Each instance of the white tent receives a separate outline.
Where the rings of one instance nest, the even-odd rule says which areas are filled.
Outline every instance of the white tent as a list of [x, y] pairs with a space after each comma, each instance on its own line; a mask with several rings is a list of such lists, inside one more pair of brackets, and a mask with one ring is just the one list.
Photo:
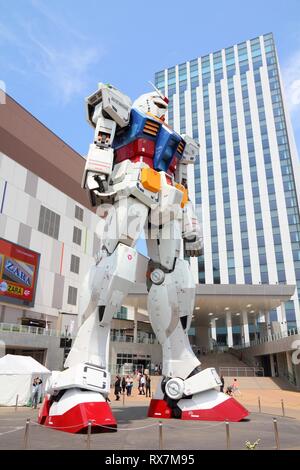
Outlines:
[[4, 357], [0, 358], [0, 406], [14, 406], [18, 395], [18, 405], [23, 406], [27, 405], [30, 399], [32, 392], [32, 384], [35, 377], [40, 377], [43, 383], [42, 390], [43, 390], [47, 379], [51, 373], [48, 369], [30, 356], [23, 356], [6, 354]]

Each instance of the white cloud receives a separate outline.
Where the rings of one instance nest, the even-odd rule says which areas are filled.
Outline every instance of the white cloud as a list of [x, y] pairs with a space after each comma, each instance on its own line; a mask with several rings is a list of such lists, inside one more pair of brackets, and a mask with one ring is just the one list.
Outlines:
[[283, 78], [287, 100], [289, 108], [293, 116], [296, 115], [300, 117], [300, 49], [291, 56], [286, 64], [283, 68]]
[[83, 92], [89, 79], [89, 70], [98, 63], [104, 54], [104, 50], [99, 47], [88, 46], [84, 44], [79, 44], [77, 40], [75, 45], [70, 44], [60, 47], [48, 44], [38, 38], [31, 30], [28, 35], [35, 53], [30, 55], [26, 50], [26, 57], [29, 63], [47, 82], [50, 86], [55, 97], [64, 104], [68, 103], [75, 94], [79, 94]]
[[[92, 44], [88, 39], [69, 26], [63, 19], [52, 15], [35, 0], [31, 0], [37, 15], [28, 19], [21, 17], [15, 18], [14, 23], [9, 28], [0, 22], [0, 60], [6, 67], [30, 78], [33, 74], [37, 74], [48, 89], [51, 96], [62, 105], [69, 103], [75, 95], [84, 93], [88, 86], [93, 67], [97, 66], [105, 53], [104, 47]], [[17, 55], [10, 55], [5, 47], [10, 44], [16, 49]], [[50, 27], [51, 34], [47, 33]]]

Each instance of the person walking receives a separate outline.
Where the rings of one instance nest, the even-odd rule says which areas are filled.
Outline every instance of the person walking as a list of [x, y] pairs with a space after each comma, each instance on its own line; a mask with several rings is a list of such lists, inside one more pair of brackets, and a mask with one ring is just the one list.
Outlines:
[[116, 378], [115, 384], [115, 388], [114, 393], [116, 397], [116, 401], [119, 401], [120, 400], [121, 384], [121, 379], [119, 375], [117, 375]]
[[132, 376], [129, 377], [130, 383], [129, 396], [133, 395], [132, 394], [132, 392], [134, 381]]
[[33, 385], [32, 394], [32, 408], [36, 409], [39, 402], [41, 392], [41, 388], [42, 380], [38, 377], [36, 377], [33, 382], [32, 387]]
[[144, 375], [141, 375], [139, 385], [139, 391], [140, 389], [139, 394], [141, 395], [145, 395], [145, 386], [146, 380]]
[[150, 375], [147, 375], [146, 378], [146, 397], [151, 397], [151, 379]]
[[127, 396], [130, 396], [130, 390], [131, 392], [130, 387], [131, 389], [130, 384], [130, 378], [128, 374], [126, 377], [126, 392]]
[[125, 394], [126, 384], [126, 380], [124, 375], [122, 378], [121, 386], [122, 388], [122, 393]]
[[224, 386], [225, 384], [224, 377], [222, 374], [220, 378], [221, 381], [220, 392], [222, 392], [223, 394], [224, 390]]
[[241, 393], [239, 389], [239, 385], [237, 380], [235, 377], [232, 384], [232, 392], [234, 396], [237, 392], [240, 396], [241, 394]]

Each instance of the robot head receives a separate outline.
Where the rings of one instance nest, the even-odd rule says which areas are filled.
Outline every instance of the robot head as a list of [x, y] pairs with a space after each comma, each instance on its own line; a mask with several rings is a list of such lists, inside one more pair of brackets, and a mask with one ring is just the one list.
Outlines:
[[149, 113], [161, 120], [164, 121], [166, 112], [168, 105], [168, 98], [163, 95], [158, 89], [154, 87], [155, 91], [141, 95], [138, 99], [133, 102], [133, 107], [142, 111], [145, 113]]

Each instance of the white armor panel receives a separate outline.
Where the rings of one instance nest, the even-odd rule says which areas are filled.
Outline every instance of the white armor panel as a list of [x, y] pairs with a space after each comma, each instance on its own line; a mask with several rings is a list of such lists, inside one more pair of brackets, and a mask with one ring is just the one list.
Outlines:
[[128, 197], [116, 201], [114, 205], [109, 207], [104, 229], [102, 242], [104, 247], [111, 253], [113, 252], [119, 241], [127, 245], [134, 246], [143, 229], [148, 216], [148, 207], [146, 206], [136, 199]]
[[[129, 97], [117, 89], [109, 85], [98, 83], [98, 90], [88, 97], [86, 99], [87, 121], [94, 127], [96, 127], [97, 118], [105, 112], [121, 127], [128, 126], [132, 102]], [[102, 106], [101, 112], [99, 112], [99, 106]]]
[[171, 219], [181, 219], [182, 210], [181, 205], [183, 193], [173, 185], [168, 184], [165, 173], [160, 171], [161, 181], [161, 190], [159, 196], [159, 203], [157, 207], [153, 207], [150, 216], [150, 220], [152, 225], [160, 226], [169, 223]]
[[[112, 317], [120, 308], [124, 299], [128, 294], [131, 285], [136, 282], [142, 282], [145, 278], [149, 259], [138, 253], [135, 249], [122, 244], [119, 244], [116, 250], [111, 256], [103, 257], [99, 263], [90, 271], [86, 277], [79, 305], [82, 322], [71, 350], [65, 362], [65, 367], [70, 367], [79, 363], [88, 362], [103, 367], [107, 366], [109, 342], [110, 325]], [[101, 316], [99, 313], [99, 306], [106, 306], [101, 311]]]
[[170, 377], [178, 377], [185, 379], [200, 363], [192, 351], [187, 334], [187, 328], [190, 324], [194, 304], [195, 286], [193, 279], [188, 266], [188, 262], [184, 260], [177, 260], [174, 271], [170, 273], [166, 273], [164, 282], [159, 285], [152, 284], [148, 296], [148, 312], [153, 329], [159, 341], [162, 345], [163, 353], [163, 375]]
[[51, 394], [55, 391], [72, 388], [82, 388], [87, 390], [96, 391], [104, 394], [108, 394], [110, 389], [110, 374], [104, 369], [90, 363], [81, 363], [71, 367], [62, 373], [56, 375], [49, 383], [49, 387], [46, 391]]
[[185, 164], [191, 163], [195, 163], [196, 159], [199, 154], [199, 145], [194, 139], [189, 136], [185, 134], [185, 135], [182, 136], [186, 144], [185, 147], [182, 158], [180, 161], [182, 163], [187, 163]]

